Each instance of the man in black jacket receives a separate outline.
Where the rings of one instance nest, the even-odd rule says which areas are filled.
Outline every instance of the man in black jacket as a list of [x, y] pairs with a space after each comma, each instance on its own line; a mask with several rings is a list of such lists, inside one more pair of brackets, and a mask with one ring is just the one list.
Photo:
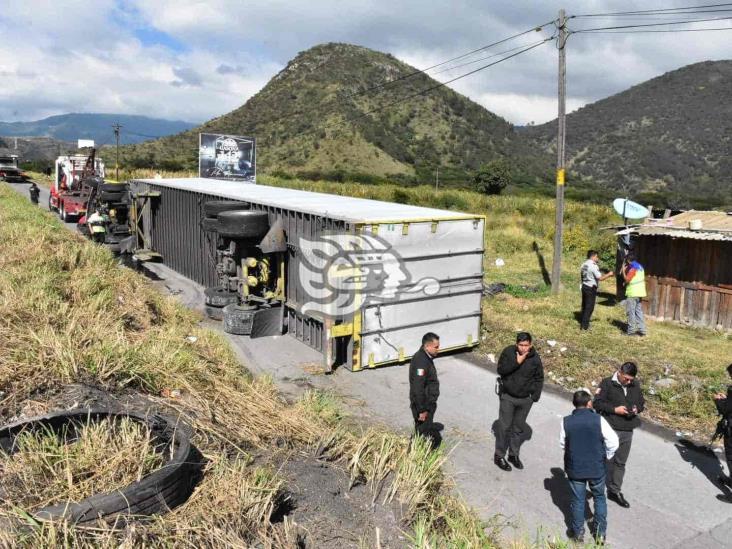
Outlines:
[[637, 365], [632, 362], [625, 362], [613, 376], [603, 379], [595, 394], [594, 409], [606, 418], [608, 422], [618, 435], [619, 441], [619, 447], [612, 460], [608, 461], [607, 487], [608, 493], [608, 498], [624, 508], [630, 507], [621, 490], [627, 462], [632, 444], [633, 430], [640, 425], [640, 419], [638, 415], [644, 411], [645, 402], [640, 384], [636, 379], [637, 373]]
[[[732, 385], [728, 386], [726, 396], [723, 392], [715, 394], [714, 398], [717, 409], [723, 420], [721, 426], [722, 430], [720, 434], [723, 436], [725, 455], [728, 467], [728, 476], [722, 475], [719, 480], [728, 486], [732, 488]], [[727, 368], [728, 375], [732, 378], [732, 363]]]
[[[498, 363], [498, 372], [501, 384], [499, 414], [496, 430], [496, 440], [494, 458], [494, 463], [504, 471], [512, 471], [509, 462], [518, 469], [523, 469], [523, 464], [519, 457], [520, 447], [523, 441], [522, 434], [528, 430], [526, 420], [533, 404], [539, 400], [543, 386], [543, 366], [540, 358], [533, 347], [531, 335], [526, 332], [521, 332], [517, 335], [516, 344], [506, 347], [501, 354]], [[509, 452], [507, 461], [505, 455]]]
[[422, 346], [414, 355], [410, 363], [409, 372], [410, 396], [410, 406], [415, 423], [415, 432], [430, 439], [433, 448], [437, 448], [441, 442], [441, 436], [433, 423], [439, 395], [439, 382], [436, 369], [433, 360], [437, 355], [439, 350], [439, 336], [429, 331], [422, 337]]

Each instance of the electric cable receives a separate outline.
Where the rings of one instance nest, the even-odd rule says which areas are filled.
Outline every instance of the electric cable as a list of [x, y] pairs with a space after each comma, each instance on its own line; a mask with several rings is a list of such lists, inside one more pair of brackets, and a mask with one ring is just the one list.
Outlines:
[[644, 10], [625, 11], [617, 12], [611, 12], [591, 14], [582, 14], [570, 16], [570, 18], [599, 17], [615, 16], [638, 15], [652, 15], [677, 12], [680, 14], [692, 13], [688, 10], [700, 10], [709, 8], [732, 7], [732, 3], [719, 3], [717, 4], [711, 4], [691, 6], [671, 8], [663, 8]]
[[697, 19], [693, 20], [657, 23], [626, 25], [622, 25], [584, 29], [575, 30], [571, 33], [583, 33], [597, 31], [614, 30], [651, 27], [665, 26], [695, 23], [713, 21], [732, 20], [732, 16], [728, 17]]

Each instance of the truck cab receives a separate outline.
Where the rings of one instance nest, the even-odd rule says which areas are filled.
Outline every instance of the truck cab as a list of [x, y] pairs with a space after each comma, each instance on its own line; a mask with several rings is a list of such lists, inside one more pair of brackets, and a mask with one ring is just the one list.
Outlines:
[[23, 182], [28, 179], [27, 175], [19, 168], [19, 156], [14, 154], [8, 155], [0, 155], [0, 180], [11, 182]]
[[88, 177], [95, 177], [104, 178], [105, 170], [103, 161], [95, 156], [95, 150], [93, 149], [89, 155], [82, 154], [59, 156], [55, 162], [55, 171], [49, 194], [49, 210], [58, 212], [61, 219], [65, 221], [77, 220], [85, 214], [91, 190], [82, 185], [82, 180]]

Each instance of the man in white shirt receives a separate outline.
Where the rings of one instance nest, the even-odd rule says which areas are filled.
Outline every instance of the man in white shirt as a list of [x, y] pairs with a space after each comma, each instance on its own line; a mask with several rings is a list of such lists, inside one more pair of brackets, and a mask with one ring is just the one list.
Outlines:
[[619, 445], [618, 436], [604, 418], [594, 412], [590, 393], [584, 390], [574, 392], [573, 398], [574, 412], [563, 419], [560, 434], [560, 447], [564, 449], [564, 466], [572, 494], [571, 508], [571, 523], [570, 530], [571, 538], [578, 542], [584, 542], [584, 533], [586, 489], [588, 483], [594, 500], [594, 522], [595, 528], [594, 537], [597, 543], [604, 543], [607, 526], [607, 503], [605, 494], [606, 460], [612, 459]]
[[580, 272], [581, 278], [581, 293], [582, 297], [581, 316], [581, 330], [588, 330], [596, 299], [599, 281], [600, 282], [615, 275], [611, 272], [602, 275], [597, 264], [599, 260], [598, 252], [590, 249], [587, 253], [587, 260], [582, 264]]

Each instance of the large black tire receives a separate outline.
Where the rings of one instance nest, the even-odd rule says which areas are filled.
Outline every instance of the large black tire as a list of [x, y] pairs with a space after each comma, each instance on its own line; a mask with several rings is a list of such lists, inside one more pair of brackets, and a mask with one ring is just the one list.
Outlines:
[[266, 212], [241, 210], [223, 212], [218, 215], [218, 234], [225, 237], [240, 239], [254, 239], [261, 238], [268, 232], [269, 228], [268, 214]]
[[45, 507], [35, 512], [33, 517], [39, 520], [65, 520], [81, 526], [93, 526], [101, 519], [111, 525], [123, 526], [126, 518], [164, 513], [186, 501], [199, 478], [202, 464], [200, 453], [191, 445], [187, 428], [161, 416], [101, 410], [78, 409], [70, 411], [57, 413], [11, 424], [0, 429], [0, 448], [10, 454], [16, 451], [16, 435], [31, 429], [50, 429], [58, 433], [66, 426], [73, 430], [75, 426], [108, 418], [120, 418], [127, 417], [144, 424], [150, 429], [155, 443], [161, 445], [164, 456], [171, 456], [161, 468], [119, 490], [94, 495], [77, 503], [64, 503]]
[[112, 203], [117, 202], [122, 202], [126, 194], [123, 192], [101, 191], [99, 195], [99, 200], [102, 202], [108, 202]]
[[239, 305], [231, 304], [223, 308], [223, 326], [224, 332], [239, 335], [250, 335], [254, 316], [258, 307], [250, 305]]
[[204, 203], [203, 208], [204, 216], [208, 218], [216, 218], [218, 214], [226, 211], [239, 210], [244, 210], [248, 209], [248, 205], [244, 203], [233, 201], [216, 200]]
[[221, 321], [223, 320], [223, 307], [218, 307], [206, 305], [204, 310], [207, 317], [214, 320]]
[[215, 218], [210, 218], [206, 217], [201, 221], [201, 225], [202, 229], [206, 232], [217, 232], [218, 228], [218, 220]]
[[128, 188], [127, 184], [121, 183], [113, 184], [115, 183], [103, 183], [103, 179], [102, 181], [101, 178], [96, 178], [101, 180], [101, 184], [99, 186], [99, 191], [104, 192], [121, 193], [127, 190]]
[[209, 287], [204, 290], [205, 300], [206, 305], [217, 307], [223, 307], [230, 304], [234, 304], [238, 303], [238, 296], [236, 292], [232, 292], [219, 286], [215, 287]]

